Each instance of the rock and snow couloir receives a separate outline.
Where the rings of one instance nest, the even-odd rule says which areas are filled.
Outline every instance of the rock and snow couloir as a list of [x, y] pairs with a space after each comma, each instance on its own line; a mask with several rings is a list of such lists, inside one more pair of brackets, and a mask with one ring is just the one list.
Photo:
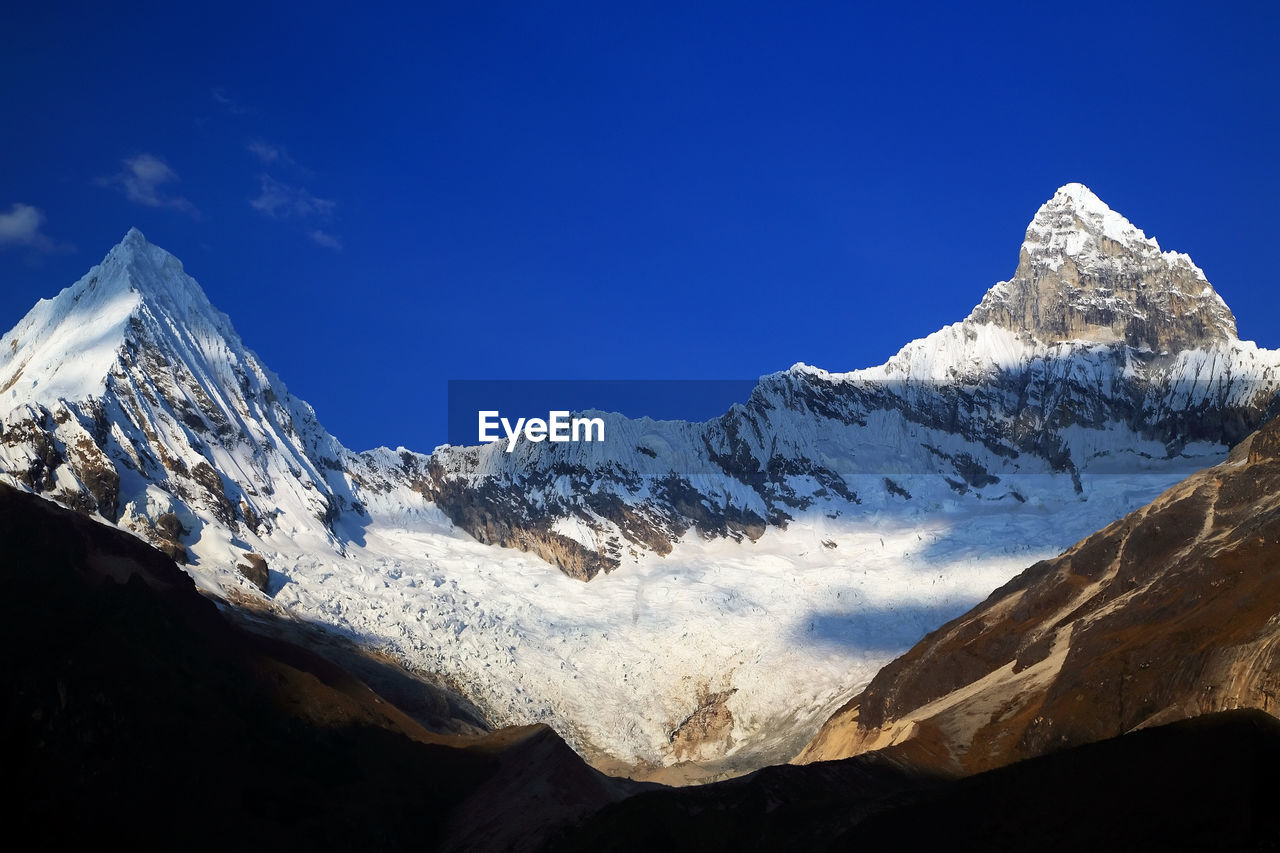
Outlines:
[[177, 260], [133, 231], [79, 282], [36, 307], [0, 341], [0, 463], [5, 479], [122, 526], [189, 561], [188, 570], [212, 592], [256, 596], [234, 567], [250, 549], [269, 560], [269, 606], [349, 632], [419, 667], [446, 674], [500, 723], [548, 721], [587, 756], [606, 766], [659, 766], [697, 760], [719, 773], [788, 758], [875, 668], [1037, 558], [1054, 553], [1147, 501], [1190, 471], [1221, 460], [1228, 446], [1255, 427], [1280, 386], [1280, 355], [1237, 340], [1232, 314], [1187, 256], [1165, 252], [1081, 185], [1067, 185], [1031, 221], [1013, 279], [993, 286], [968, 319], [910, 344], [881, 367], [838, 374], [802, 365], [763, 378], [749, 400], [705, 424], [608, 416], [607, 443], [439, 448], [433, 455], [382, 449], [357, 454], [342, 447], [243, 343]]

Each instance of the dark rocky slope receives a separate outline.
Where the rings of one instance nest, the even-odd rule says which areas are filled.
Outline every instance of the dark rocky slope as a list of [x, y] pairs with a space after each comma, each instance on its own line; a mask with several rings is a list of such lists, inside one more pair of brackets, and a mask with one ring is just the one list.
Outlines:
[[898, 760], [880, 753], [798, 767], [769, 768], [745, 778], [704, 787], [642, 794], [607, 808], [555, 841], [552, 849], [578, 851], [784, 851], [797, 850], [918, 851], [1143, 851], [1260, 851], [1280, 849], [1280, 814], [1273, 806], [1280, 794], [1280, 721], [1259, 711], [1231, 711], [1157, 727], [948, 782], [906, 769]]
[[1280, 721], [1260, 711], [1240, 710], [1207, 715], [1090, 744], [973, 776], [940, 788], [903, 807], [878, 813], [837, 839], [831, 850], [961, 850], [1041, 853], [1085, 851], [1272, 851], [1280, 849], [1280, 761]]
[[341, 668], [295, 643], [244, 631], [226, 620], [167, 557], [132, 536], [8, 487], [0, 485], [0, 569], [5, 591], [0, 603], [4, 695], [3, 766], [12, 786], [1, 810], [9, 833], [52, 848], [127, 843], [134, 848], [387, 850], [473, 848], [478, 837], [490, 850], [533, 846], [549, 828], [615, 799], [625, 788], [590, 769], [552, 732], [542, 725], [467, 738], [434, 734]]

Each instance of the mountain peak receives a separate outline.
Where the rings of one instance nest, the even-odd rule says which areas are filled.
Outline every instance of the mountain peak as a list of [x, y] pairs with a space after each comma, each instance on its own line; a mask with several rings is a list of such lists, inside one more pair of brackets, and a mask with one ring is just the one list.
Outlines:
[[1156, 240], [1147, 236], [1122, 215], [1113, 210], [1085, 185], [1078, 183], [1068, 183], [1057, 190], [1053, 197], [1040, 207], [1028, 228], [1024, 245], [1048, 251], [1059, 251], [1069, 255], [1076, 255], [1087, 248], [1092, 241], [1106, 240], [1128, 246], [1159, 251], [1160, 247]]
[[141, 261], [148, 262], [159, 256], [168, 255], [164, 250], [151, 244], [140, 230], [132, 226], [125, 234], [121, 240], [109, 250], [102, 263], [106, 264], [114, 260], [118, 263], [128, 261]]
[[[121, 241], [112, 248], [98, 267], [97, 283], [104, 284], [122, 283], [134, 290], [150, 295], [171, 293], [175, 291], [192, 293], [203, 299], [204, 294], [197, 282], [185, 273], [182, 262], [168, 251], [147, 241], [146, 237], [136, 228], [130, 228]], [[92, 270], [89, 278], [95, 278]]]
[[1096, 210], [1110, 212], [1110, 208], [1090, 189], [1082, 183], [1072, 182], [1059, 187], [1054, 196], [1046, 205], [1057, 203], [1068, 202], [1084, 210]]
[[158, 247], [153, 246], [139, 229], [135, 227], [131, 227], [122, 238], [108, 253], [107, 258], [115, 257], [149, 257], [156, 249], [165, 254], [169, 254]]
[[[80, 505], [98, 508], [110, 521], [127, 518], [149, 537], [158, 511], [178, 503], [203, 509], [233, 532], [240, 518], [251, 530], [270, 530], [275, 509], [289, 512], [292, 526], [328, 541], [338, 506], [334, 483], [345, 488], [335, 459], [347, 452], [319, 425], [311, 408], [295, 398], [243, 343], [226, 315], [217, 310], [178, 259], [132, 228], [85, 276], [50, 299], [40, 300], [17, 326], [0, 338], [0, 423], [10, 437], [39, 435], [36, 463], [40, 489], [50, 490], [69, 485], [52, 475], [65, 457], [92, 496]], [[231, 470], [251, 483], [245, 488], [229, 487]], [[19, 461], [16, 469], [32, 483], [30, 463]], [[143, 488], [130, 492], [119, 484], [122, 476]], [[0, 476], [4, 476], [4, 442], [0, 439]], [[20, 460], [30, 458], [30, 447], [18, 450]], [[252, 506], [263, 493], [272, 499]], [[157, 486], [168, 496], [156, 498]]]
[[[140, 316], [148, 315], [159, 334], [185, 334], [210, 330], [202, 336], [236, 339], [228, 320], [210, 304], [199, 284], [185, 273], [181, 261], [165, 250], [149, 243], [140, 230], [133, 228], [82, 278], [52, 298], [42, 300], [0, 341], [0, 412], [22, 405], [97, 395], [127, 339], [141, 328]], [[167, 316], [167, 323], [155, 320]]]
[[967, 319], [971, 322], [992, 324], [1028, 334], [1046, 343], [1080, 340], [1098, 343], [1120, 342], [1157, 351], [1179, 351], [1236, 339], [1236, 325], [1232, 313], [1188, 255], [1162, 251], [1158, 242], [1113, 210], [1082, 183], [1067, 183], [1039, 208], [1027, 229], [1014, 277], [993, 287]]

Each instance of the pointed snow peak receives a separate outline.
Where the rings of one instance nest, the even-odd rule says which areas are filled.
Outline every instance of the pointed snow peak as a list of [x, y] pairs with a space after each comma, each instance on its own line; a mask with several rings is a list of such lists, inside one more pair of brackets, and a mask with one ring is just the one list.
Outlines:
[[1162, 351], [1177, 351], [1237, 340], [1234, 316], [1187, 254], [1161, 251], [1159, 243], [1112, 209], [1084, 184], [1068, 183], [1041, 206], [1028, 226], [1013, 279], [994, 285], [968, 318], [970, 322], [998, 325], [1048, 343], [1077, 340], [1095, 343], [1123, 342], [1133, 347]]
[[149, 243], [141, 231], [135, 227], [130, 229], [119, 242], [105, 256], [103, 263], [109, 263], [113, 261], [118, 264], [123, 263], [138, 262], [149, 263], [154, 260], [157, 251], [163, 255], [169, 254]]
[[109, 292], [119, 298], [130, 298], [137, 304], [137, 308], [155, 316], [167, 316], [173, 327], [193, 331], [202, 327], [214, 329], [218, 334], [234, 337], [229, 320], [213, 306], [199, 283], [185, 272], [182, 261], [166, 250], [149, 242], [137, 228], [131, 228], [120, 242], [110, 250], [102, 262], [71, 288], [72, 298], [78, 301], [89, 291], [96, 298], [104, 298]]
[[110, 250], [100, 266], [101, 273], [98, 277], [100, 281], [125, 279], [132, 289], [145, 293], [161, 293], [173, 291], [193, 291], [203, 297], [203, 292], [195, 281], [185, 274], [182, 262], [176, 257], [165, 250], [148, 242], [142, 232], [132, 227], [120, 242]]
[[1074, 182], [1063, 185], [1057, 190], [1052, 199], [1044, 204], [1042, 208], [1052, 205], [1068, 205], [1082, 212], [1104, 214], [1113, 212], [1095, 193], [1082, 183]]
[[1093, 191], [1083, 184], [1078, 182], [1072, 182], [1059, 187], [1051, 200], [1041, 207], [1047, 207], [1051, 205], [1069, 205], [1082, 212], [1102, 215], [1114, 213]]
[[1108, 241], [1141, 251], [1152, 250], [1159, 252], [1160, 248], [1156, 240], [1148, 237], [1124, 217], [1110, 208], [1087, 187], [1079, 183], [1069, 183], [1058, 189], [1054, 196], [1040, 207], [1027, 230], [1024, 245], [1029, 251], [1054, 258], [1059, 255], [1074, 256], [1096, 249], [1099, 242]]
[[140, 230], [132, 229], [81, 279], [52, 298], [40, 301], [0, 342], [0, 413], [25, 404], [98, 395], [127, 340], [137, 345], [145, 334], [151, 347], [162, 345], [173, 354], [191, 351], [191, 345], [176, 349], [177, 340], [201, 339], [206, 347], [225, 349], [229, 342], [240, 343], [228, 319], [213, 307], [199, 285], [183, 271], [182, 263], [168, 252], [147, 242]]
[[149, 243], [143, 233], [135, 227], [131, 227], [121, 240], [110, 250], [104, 260], [112, 258], [126, 258], [149, 259], [157, 250], [164, 255], [169, 254]]

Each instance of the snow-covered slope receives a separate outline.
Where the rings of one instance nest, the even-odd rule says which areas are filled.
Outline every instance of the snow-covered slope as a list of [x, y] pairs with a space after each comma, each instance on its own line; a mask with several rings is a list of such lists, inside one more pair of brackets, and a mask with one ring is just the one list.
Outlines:
[[[133, 231], [79, 282], [38, 306], [0, 341], [0, 465], [6, 479], [127, 528], [183, 559], [202, 586], [227, 596], [252, 596], [287, 614], [335, 626], [460, 685], [499, 723], [548, 721], [589, 757], [605, 766], [661, 766], [690, 760], [728, 771], [790, 757], [839, 703], [897, 653], [1022, 569], [1140, 506], [1192, 470], [1213, 463], [1255, 426], [1280, 385], [1280, 355], [1237, 340], [1230, 312], [1186, 256], [1166, 253], [1080, 185], [1068, 185], [1035, 215], [1013, 279], [993, 287], [968, 319], [911, 344], [883, 366], [838, 375], [803, 365], [763, 378], [749, 400], [706, 424], [606, 416], [608, 443], [440, 448], [431, 456], [387, 448], [356, 454], [342, 447], [245, 345], [174, 258]], [[260, 592], [237, 569], [250, 550], [266, 558], [271, 572]]]

